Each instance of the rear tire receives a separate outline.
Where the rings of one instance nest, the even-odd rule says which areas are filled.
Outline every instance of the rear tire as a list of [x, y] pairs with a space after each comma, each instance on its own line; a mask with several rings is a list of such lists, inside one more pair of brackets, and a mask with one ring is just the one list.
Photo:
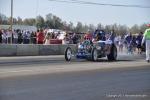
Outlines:
[[66, 61], [70, 61], [72, 56], [72, 51], [70, 47], [67, 47], [65, 51], [65, 59]]
[[117, 60], [117, 49], [115, 45], [113, 44], [111, 47], [110, 53], [111, 54], [107, 55], [107, 57], [109, 61], [113, 61]]

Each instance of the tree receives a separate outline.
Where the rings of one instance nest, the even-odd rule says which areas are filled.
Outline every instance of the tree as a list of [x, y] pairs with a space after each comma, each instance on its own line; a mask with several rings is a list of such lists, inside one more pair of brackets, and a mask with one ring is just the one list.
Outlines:
[[104, 29], [104, 26], [100, 23], [98, 24], [97, 25], [97, 29]]
[[89, 27], [89, 31], [94, 32], [95, 30], [95, 26], [92, 24], [90, 24]]
[[8, 24], [8, 19], [5, 15], [0, 13], [0, 24]]
[[23, 23], [22, 18], [18, 17], [17, 18], [17, 24], [22, 25]]
[[68, 26], [68, 30], [69, 30], [73, 31], [74, 27], [73, 23], [71, 22], [69, 22]]
[[121, 35], [125, 35], [129, 30], [129, 28], [125, 25], [118, 25], [118, 33], [116, 34]]
[[146, 24], [142, 24], [142, 26], [141, 24], [139, 28], [140, 32], [144, 32], [145, 31], [147, 27]]
[[106, 33], [110, 33], [111, 29], [112, 31], [112, 26], [110, 25], [106, 25], [104, 30], [105, 30]]
[[81, 22], [78, 22], [76, 26], [75, 31], [76, 32], [78, 33], [83, 32], [83, 26]]
[[139, 32], [140, 30], [139, 26], [136, 24], [130, 28], [130, 32], [133, 34], [135, 34]]
[[39, 28], [44, 28], [45, 22], [43, 17], [39, 15], [39, 16], [36, 17], [36, 27]]
[[46, 17], [46, 26], [49, 28], [59, 29], [63, 29], [64, 27], [63, 28], [63, 23], [61, 19], [58, 17], [54, 15], [53, 15], [50, 13], [51, 14], [47, 14]]
[[24, 19], [23, 23], [25, 24], [23, 25], [29, 25], [29, 23], [30, 23], [28, 19], [26, 19], [28, 18]]
[[74, 31], [74, 27], [72, 22], [68, 22], [70, 23], [68, 25], [66, 21], [65, 21], [61, 23], [63, 24], [61, 29], [63, 30], [70, 31]]
[[50, 14], [47, 14], [46, 17], [45, 23], [47, 28], [54, 28], [55, 24], [54, 26], [53, 17], [53, 16], [50, 12]]
[[10, 16], [7, 20], [7, 21], [10, 26], [11, 22], [11, 18]]
[[54, 15], [53, 18], [54, 24], [55, 22], [55, 27], [53, 28], [58, 29], [62, 29], [63, 28], [63, 24], [61, 19], [58, 17]]
[[13, 18], [13, 24], [17, 24], [17, 19], [15, 18]]
[[22, 22], [26, 25], [34, 26], [36, 24], [36, 20], [33, 18], [27, 18]]
[[83, 27], [83, 31], [84, 33], [88, 32], [89, 28], [89, 26], [85, 24]]

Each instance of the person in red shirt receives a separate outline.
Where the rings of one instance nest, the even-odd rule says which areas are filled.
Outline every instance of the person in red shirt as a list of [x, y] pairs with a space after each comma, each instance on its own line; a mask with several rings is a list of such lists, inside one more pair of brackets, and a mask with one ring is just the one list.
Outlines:
[[42, 29], [41, 28], [38, 32], [37, 30], [37, 44], [43, 44], [44, 43], [44, 39], [45, 37], [44, 33]]
[[92, 40], [92, 34], [89, 32], [85, 34], [84, 37], [85, 40]]

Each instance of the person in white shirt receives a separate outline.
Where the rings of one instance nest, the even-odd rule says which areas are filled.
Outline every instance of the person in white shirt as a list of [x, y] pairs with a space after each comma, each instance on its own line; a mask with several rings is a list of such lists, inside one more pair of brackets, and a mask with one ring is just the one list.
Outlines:
[[3, 44], [7, 44], [7, 35], [6, 30], [2, 30], [2, 42]]
[[7, 36], [7, 43], [10, 44], [12, 39], [12, 34], [11, 30], [9, 30], [6, 32]]
[[44, 40], [44, 42], [45, 40], [44, 45], [49, 45], [50, 43], [51, 35], [48, 31], [48, 34], [47, 32]]
[[123, 52], [123, 46], [124, 40], [122, 36], [120, 36], [119, 35], [118, 40], [119, 52]]

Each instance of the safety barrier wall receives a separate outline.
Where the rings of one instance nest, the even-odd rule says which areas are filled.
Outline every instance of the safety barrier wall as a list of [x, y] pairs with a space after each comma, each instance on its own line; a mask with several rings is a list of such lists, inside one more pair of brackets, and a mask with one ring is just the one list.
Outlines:
[[63, 44], [55, 44], [47, 45], [31, 44], [0, 44], [0, 56], [32, 56], [47, 55], [63, 55], [65, 51], [65, 49], [68, 47], [72, 47], [70, 48], [74, 51], [72, 52], [76, 52], [77, 48], [77, 45], [71, 44], [61, 45]]

